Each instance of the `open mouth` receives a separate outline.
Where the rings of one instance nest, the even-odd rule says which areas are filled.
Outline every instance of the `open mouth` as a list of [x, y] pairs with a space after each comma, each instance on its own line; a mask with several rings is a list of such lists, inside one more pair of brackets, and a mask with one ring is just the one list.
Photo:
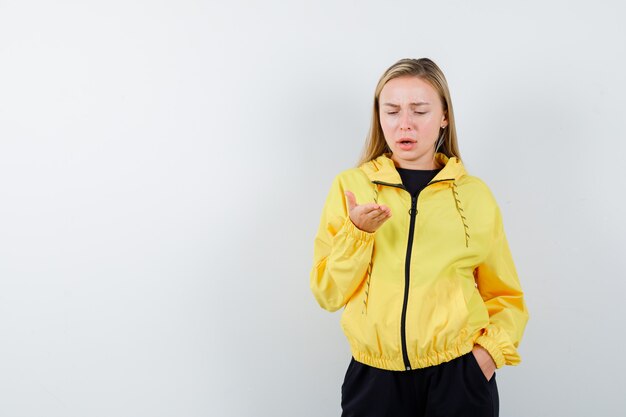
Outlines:
[[397, 141], [397, 143], [398, 147], [403, 150], [411, 150], [416, 144], [416, 140], [414, 140], [410, 138], [403, 138]]

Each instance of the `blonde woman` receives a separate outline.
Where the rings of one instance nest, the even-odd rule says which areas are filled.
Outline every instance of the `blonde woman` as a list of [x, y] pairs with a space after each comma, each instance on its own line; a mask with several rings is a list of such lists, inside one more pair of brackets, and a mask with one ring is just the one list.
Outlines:
[[385, 71], [376, 86], [371, 125], [363, 156], [357, 168], [348, 169], [335, 177], [325, 203], [314, 245], [314, 263], [310, 277], [311, 290], [321, 307], [332, 312], [344, 307], [341, 323], [353, 355], [342, 388], [342, 416], [413, 416], [440, 417], [465, 416], [498, 416], [499, 400], [494, 371], [505, 365], [517, 365], [521, 359], [517, 349], [528, 318], [528, 312], [504, 231], [500, 210], [487, 185], [478, 178], [467, 173], [460, 158], [451, 99], [446, 79], [438, 66], [430, 58], [400, 60]]

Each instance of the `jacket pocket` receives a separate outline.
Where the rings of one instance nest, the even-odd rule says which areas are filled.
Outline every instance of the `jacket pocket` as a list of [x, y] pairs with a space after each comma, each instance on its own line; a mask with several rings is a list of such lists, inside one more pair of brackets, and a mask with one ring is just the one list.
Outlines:
[[[442, 351], [448, 349], [449, 344], [460, 338], [466, 341], [469, 315], [467, 305], [460, 282], [456, 278], [448, 277], [441, 277], [436, 282], [425, 288], [409, 302], [409, 308], [415, 306], [415, 313], [409, 311], [409, 316], [413, 316], [417, 321], [411, 325], [415, 332], [411, 337], [416, 344], [420, 341], [432, 341], [429, 350]], [[428, 343], [421, 346], [427, 347]]]

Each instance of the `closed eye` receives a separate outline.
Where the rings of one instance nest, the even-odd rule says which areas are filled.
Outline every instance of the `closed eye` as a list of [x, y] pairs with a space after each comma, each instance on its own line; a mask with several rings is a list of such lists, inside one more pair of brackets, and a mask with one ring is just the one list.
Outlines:
[[[415, 114], [423, 115], [429, 113], [427, 112], [412, 112]], [[398, 112], [396, 111], [394, 112], [386, 112], [386, 114], [391, 115], [397, 114]]]

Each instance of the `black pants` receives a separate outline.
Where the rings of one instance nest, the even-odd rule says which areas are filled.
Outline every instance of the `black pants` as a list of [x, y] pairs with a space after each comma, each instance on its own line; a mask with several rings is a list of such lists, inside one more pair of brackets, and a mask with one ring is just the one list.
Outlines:
[[342, 387], [342, 417], [497, 417], [499, 412], [499, 399], [495, 375], [488, 381], [484, 375], [473, 354], [469, 352], [463, 356], [436, 366], [408, 371], [389, 371], [376, 368], [351, 360]]

